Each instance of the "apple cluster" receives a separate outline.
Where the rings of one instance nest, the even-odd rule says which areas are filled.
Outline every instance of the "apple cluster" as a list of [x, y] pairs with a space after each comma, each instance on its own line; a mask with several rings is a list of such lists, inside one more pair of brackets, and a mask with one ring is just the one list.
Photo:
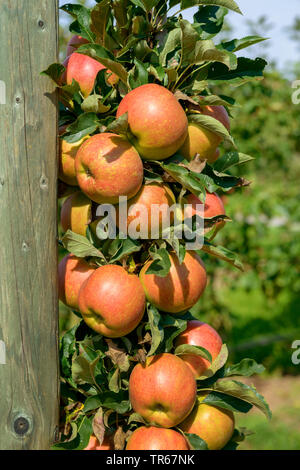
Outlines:
[[[176, 202], [176, 197], [167, 183], [144, 183], [144, 162], [165, 160], [178, 152], [191, 162], [196, 155], [212, 164], [218, 157], [221, 137], [195, 123], [189, 123], [184, 109], [174, 94], [164, 87], [156, 84], [147, 84], [135, 88], [123, 97], [116, 112], [116, 119], [127, 113], [129, 130], [128, 137], [104, 131], [71, 143], [63, 139], [68, 126], [60, 127], [59, 179], [68, 186], [71, 194], [64, 201], [61, 212], [61, 225], [64, 232], [69, 230], [85, 237], [88, 224], [93, 231], [96, 221], [93, 217], [92, 210], [93, 204], [117, 204], [121, 196], [128, 198], [128, 224], [137, 216], [134, 207], [141, 203], [147, 208], [149, 218], [152, 204], [166, 204], [170, 206]], [[137, 328], [144, 316], [146, 303], [150, 302], [161, 312], [177, 315], [187, 311], [199, 301], [207, 284], [206, 269], [198, 253], [188, 250], [181, 264], [175, 252], [169, 251], [170, 270], [165, 277], [148, 273], [154, 261], [148, 258], [137, 273], [130, 272], [126, 265], [117, 264], [91, 265], [86, 259], [70, 254], [63, 258], [59, 264], [59, 299], [69, 307], [80, 313], [88, 327], [107, 338], [119, 338], [127, 335]], [[133, 410], [141, 416], [148, 425], [137, 428], [127, 442], [127, 450], [186, 450], [190, 447], [183, 433], [196, 434], [206, 442], [209, 449], [222, 449], [230, 439], [234, 430], [234, 418], [232, 412], [212, 406], [204, 402], [206, 393], [197, 394], [197, 380], [211, 364], [205, 359], [192, 353], [179, 356], [167, 352], [148, 357], [145, 364], [138, 364], [132, 370], [129, 383], [129, 395]], [[100, 70], [106, 70], [107, 80], [113, 87], [119, 79], [97, 60], [76, 51], [77, 47], [88, 41], [76, 35], [69, 43], [62, 83], [71, 85], [74, 79], [79, 84], [82, 95], [86, 98], [92, 93], [97, 75]], [[188, 322], [187, 329], [177, 337], [176, 346], [187, 344], [204, 348], [210, 353], [213, 360], [218, 356], [222, 346], [222, 339], [210, 325], [195, 320]], [[225, 108], [221, 106], [198, 106], [190, 104], [194, 111], [211, 116], [218, 120], [229, 130], [231, 125]], [[209, 218], [225, 214], [224, 205], [218, 195], [207, 192], [203, 216]], [[112, 444], [107, 438], [101, 447], [93, 435], [87, 449], [110, 449]], [[201, 201], [192, 194], [187, 194], [186, 199], [191, 206], [191, 217], [197, 213], [196, 205]]]

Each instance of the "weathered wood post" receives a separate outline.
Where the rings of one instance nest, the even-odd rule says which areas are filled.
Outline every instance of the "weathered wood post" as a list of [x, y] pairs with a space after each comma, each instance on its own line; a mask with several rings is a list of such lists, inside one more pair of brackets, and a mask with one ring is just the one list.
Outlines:
[[57, 0], [0, 0], [0, 78], [1, 82], [0, 103], [0, 273], [0, 382], [1, 386], [0, 401], [0, 449], [48, 449], [53, 441], [58, 421], [58, 360], [57, 273], [56, 219], [57, 137], [57, 117], [56, 96], [50, 82], [39, 73], [57, 60], [58, 7]]

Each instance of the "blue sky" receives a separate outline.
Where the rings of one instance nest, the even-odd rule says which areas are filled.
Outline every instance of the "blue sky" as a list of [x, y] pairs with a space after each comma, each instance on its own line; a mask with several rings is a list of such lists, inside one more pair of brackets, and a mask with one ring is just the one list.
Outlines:
[[[247, 50], [247, 56], [255, 56], [260, 55], [265, 57], [266, 53], [270, 59], [275, 59], [280, 68], [284, 69], [287, 64], [297, 60], [300, 61], [300, 50], [297, 50], [296, 44], [290, 40], [285, 30], [286, 27], [292, 25], [295, 17], [300, 15], [300, 0], [236, 0], [244, 15], [242, 16], [233, 12], [229, 12], [228, 19], [234, 29], [234, 36], [238, 38], [248, 35], [249, 30], [247, 26], [247, 19], [256, 22], [259, 17], [264, 15], [268, 17], [268, 22], [274, 26], [268, 35], [270, 38], [266, 49], [259, 45]], [[195, 9], [191, 9], [184, 12], [184, 16], [190, 20]], [[66, 0], [60, 0], [60, 5], [69, 2]], [[95, 2], [90, 0], [92, 6]], [[76, 0], [72, 3], [77, 3]]]

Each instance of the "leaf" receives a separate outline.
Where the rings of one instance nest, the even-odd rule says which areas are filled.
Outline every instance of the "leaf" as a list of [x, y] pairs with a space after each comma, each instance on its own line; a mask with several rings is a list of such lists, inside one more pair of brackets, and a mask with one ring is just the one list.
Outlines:
[[142, 416], [137, 413], [132, 413], [129, 418], [128, 421], [128, 425], [134, 422], [140, 423], [146, 425], [147, 423]]
[[160, 315], [158, 310], [153, 305], [149, 304], [147, 306], [147, 310], [152, 339], [151, 349], [150, 350], [147, 355], [149, 356], [154, 355], [154, 354], [157, 350], [162, 342], [164, 337], [164, 331], [162, 327], [160, 325]]
[[161, 315], [160, 325], [164, 331], [164, 352], [170, 352], [173, 348], [173, 342], [180, 333], [186, 330], [187, 324], [187, 319], [175, 317], [167, 314]]
[[137, 240], [133, 240], [130, 238], [128, 238], [124, 240], [119, 240], [119, 245], [118, 249], [115, 254], [111, 257], [110, 262], [114, 263], [123, 259], [134, 253], [139, 252], [142, 248], [142, 244]]
[[153, 260], [146, 272], [146, 276], [148, 274], [154, 274], [157, 276], [162, 277], [166, 277], [170, 271], [171, 265], [170, 257], [168, 251], [164, 248], [159, 248], [156, 252], [152, 252], [150, 253]]
[[264, 372], [265, 368], [262, 364], [257, 364], [255, 360], [247, 358], [246, 358], [240, 361], [240, 363], [229, 366], [225, 369], [224, 373], [224, 377], [237, 376], [242, 376], [249, 377], [253, 375], [254, 374], [260, 374]]
[[271, 419], [272, 414], [268, 405], [265, 400], [263, 396], [258, 393], [255, 388], [234, 380], [222, 380], [213, 385], [213, 390], [233, 396], [245, 401], [258, 408], [261, 412], [265, 414], [267, 418]]
[[76, 339], [75, 334], [80, 324], [77, 324], [70, 330], [65, 333], [61, 341], [60, 352], [60, 362], [63, 376], [67, 378], [71, 377], [72, 365], [72, 357], [76, 351]]
[[109, 388], [112, 392], [118, 393], [120, 389], [119, 383], [120, 379], [120, 372], [118, 368], [116, 368], [113, 374], [110, 379], [108, 384]]
[[176, 348], [174, 354], [178, 356], [183, 356], [189, 354], [198, 356], [203, 358], [207, 360], [211, 363], [212, 362], [212, 358], [210, 353], [209, 352], [209, 351], [202, 347], [186, 344], [182, 344]]
[[50, 77], [57, 85], [61, 85], [61, 77], [64, 71], [65, 71], [65, 67], [61, 64], [57, 63], [55, 63], [51, 65], [44, 71], [40, 74], [43, 75]]
[[212, 377], [224, 366], [227, 361], [228, 357], [228, 350], [226, 344], [223, 344], [221, 349], [218, 355], [212, 363], [209, 368], [205, 370], [199, 380], [204, 380]]
[[124, 431], [122, 426], [120, 424], [114, 434], [113, 441], [114, 439], [114, 448], [116, 451], [124, 449], [126, 441], [126, 434]]
[[253, 405], [238, 398], [228, 395], [221, 393], [212, 391], [207, 395], [201, 403], [204, 403], [211, 406], [216, 406], [234, 412], [248, 413], [252, 409]]
[[202, 439], [196, 434], [188, 433], [184, 433], [184, 435], [186, 438], [192, 450], [209, 450], [207, 445], [205, 441]]
[[129, 73], [128, 78], [129, 84], [131, 88], [132, 89], [133, 89], [148, 83], [148, 73], [147, 69], [143, 63], [136, 58], [134, 60], [134, 66]]
[[96, 40], [101, 45], [105, 46], [105, 40], [106, 28], [110, 11], [110, 0], [101, 0], [91, 11], [91, 31], [95, 34]]
[[233, 0], [182, 0], [180, 6], [181, 10], [189, 8], [194, 6], [201, 5], [214, 5], [224, 7], [237, 13], [242, 14], [241, 10], [239, 8], [237, 3]]
[[109, 111], [110, 109], [110, 105], [106, 106], [101, 102], [102, 98], [100, 95], [94, 94], [89, 96], [83, 101], [83, 102], [81, 106], [83, 111], [86, 113], [90, 113], [88, 112], [103, 114]]
[[87, 135], [92, 134], [98, 129], [100, 123], [96, 114], [94, 113], [85, 113], [80, 115], [75, 122], [68, 126], [67, 130], [67, 134], [64, 135], [64, 140], [70, 143], [74, 143], [77, 142]]
[[72, 362], [72, 378], [75, 384], [81, 384], [88, 383], [94, 385], [95, 383], [94, 377], [93, 374], [93, 369], [94, 363], [90, 362], [84, 357], [80, 355], [80, 356], [75, 357]]
[[51, 448], [54, 450], [62, 450], [60, 449], [69, 450], [82, 450], [86, 448], [89, 442], [90, 438], [93, 431], [92, 425], [91, 418], [84, 416], [79, 424], [76, 436], [73, 440], [56, 444]]
[[248, 155], [241, 153], [233, 151], [234, 152], [229, 152], [224, 154], [214, 163], [213, 168], [218, 172], [223, 172], [234, 166], [243, 164], [244, 163], [254, 160], [254, 158]]
[[224, 20], [228, 12], [228, 10], [222, 7], [212, 6], [200, 6], [198, 11], [194, 14], [194, 26], [197, 31], [201, 34], [201, 39], [209, 39], [213, 37], [221, 31], [223, 26]]
[[218, 120], [210, 116], [198, 113], [193, 114], [189, 114], [188, 117], [189, 122], [196, 124], [216, 134], [226, 141], [232, 145], [234, 145], [234, 142], [228, 131], [222, 123]]
[[120, 370], [126, 372], [129, 370], [130, 365], [128, 355], [124, 349], [117, 347], [119, 346], [110, 339], [105, 339], [106, 342], [108, 346], [108, 351], [105, 352], [105, 355], [110, 358], [113, 363], [113, 364], [117, 365]]
[[221, 246], [215, 246], [210, 243], [206, 240], [205, 241], [201, 251], [203, 251], [224, 261], [228, 262], [228, 263], [242, 271], [244, 271], [243, 265], [236, 254], [229, 250]]
[[111, 123], [107, 126], [106, 132], [110, 132], [122, 135], [126, 135], [129, 128], [128, 119], [128, 112], [126, 112]]
[[241, 39], [234, 39], [230, 41], [226, 42], [222, 42], [220, 45], [222, 48], [227, 50], [231, 52], [236, 52], [243, 49], [256, 44], [267, 40], [267, 38], [265, 38], [258, 36], [248, 36]]
[[264, 78], [263, 77], [263, 73], [264, 69], [267, 64], [265, 60], [258, 58], [254, 59], [256, 60], [240, 57], [237, 60], [238, 64], [236, 70], [230, 70], [223, 64], [219, 63], [215, 63], [211, 65], [207, 78], [210, 80], [211, 85], [230, 84], [237, 86], [245, 82]]
[[195, 50], [196, 44], [199, 39], [199, 35], [190, 23], [186, 20], [180, 20], [179, 22], [181, 29], [181, 66], [184, 67], [191, 65], [195, 63]]
[[70, 31], [81, 36], [90, 41], [93, 41], [94, 37], [90, 27], [91, 19], [91, 14], [90, 9], [86, 8], [85, 6], [73, 4], [66, 4], [59, 8], [68, 13], [74, 18], [75, 18], [75, 22], [70, 26]]
[[93, 419], [92, 423], [93, 433], [99, 441], [99, 445], [101, 446], [103, 442], [105, 434], [105, 429], [103, 412], [102, 408], [99, 408]]
[[62, 241], [64, 248], [74, 255], [80, 258], [91, 257], [101, 258], [105, 262], [105, 257], [99, 250], [95, 248], [92, 244], [87, 238], [83, 236], [68, 230], [64, 236], [61, 241]]
[[174, 29], [170, 31], [167, 37], [163, 48], [161, 52], [159, 57], [161, 65], [164, 66], [166, 65], [167, 57], [169, 53], [173, 52], [178, 48], [180, 47], [181, 43], [181, 37], [182, 33], [180, 28], [174, 28]]
[[123, 414], [127, 412], [130, 407], [130, 403], [128, 399], [128, 393], [122, 390], [118, 394], [111, 391], [104, 392], [101, 394], [87, 398], [84, 407], [83, 411], [86, 413], [95, 409], [98, 409], [101, 405], [103, 408], [112, 409], [118, 413]]

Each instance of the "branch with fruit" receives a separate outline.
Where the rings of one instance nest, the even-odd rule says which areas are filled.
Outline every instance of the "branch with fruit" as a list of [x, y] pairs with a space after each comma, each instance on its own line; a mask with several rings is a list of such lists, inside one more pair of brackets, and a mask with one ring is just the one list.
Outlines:
[[[266, 61], [236, 56], [236, 52], [265, 39], [255, 36], [215, 44], [229, 9], [241, 13], [234, 0], [207, 2], [199, 0], [168, 1], [162, 0], [100, 0], [90, 9], [80, 5], [66, 4], [61, 8], [74, 18], [69, 30], [74, 34], [68, 46], [67, 57], [63, 64], [53, 64], [43, 73], [56, 82], [60, 99], [59, 196], [62, 200], [60, 244], [69, 252], [59, 263], [59, 298], [82, 320], [62, 336], [60, 351], [62, 404], [60, 441], [54, 448], [95, 450], [110, 449], [144, 450], [235, 449], [249, 431], [235, 429], [234, 413], [247, 413], [254, 405], [270, 419], [271, 414], [268, 405], [256, 389], [229, 377], [253, 375], [265, 369], [250, 358], [235, 365], [227, 366], [228, 351], [219, 334], [209, 325], [194, 319], [190, 310], [204, 294], [208, 276], [201, 256], [205, 253], [218, 258], [241, 270], [242, 264], [235, 253], [213, 243], [213, 239], [229, 220], [220, 195], [250, 183], [231, 173], [231, 168], [249, 162], [253, 157], [239, 153], [230, 131], [230, 118], [235, 102], [231, 97], [216, 94], [224, 82], [236, 86], [262, 77]], [[104, 237], [103, 217], [98, 214], [99, 205], [112, 204], [117, 215], [124, 211], [119, 197], [128, 201], [122, 226], [117, 222], [115, 237]], [[175, 220], [182, 227], [191, 221], [192, 227], [204, 237], [202, 248], [190, 251], [187, 236], [175, 237]], [[140, 232], [139, 238], [123, 237], [123, 228], [144, 226], [150, 219], [152, 231]], [[192, 23], [182, 17], [181, 12], [192, 6], [199, 6]], [[167, 238], [163, 229], [170, 209], [175, 203], [179, 209], [171, 219]], [[165, 208], [154, 222], [151, 209], [155, 203]], [[178, 6], [179, 13], [171, 14], [171, 8]], [[197, 211], [202, 203], [205, 211]]]

